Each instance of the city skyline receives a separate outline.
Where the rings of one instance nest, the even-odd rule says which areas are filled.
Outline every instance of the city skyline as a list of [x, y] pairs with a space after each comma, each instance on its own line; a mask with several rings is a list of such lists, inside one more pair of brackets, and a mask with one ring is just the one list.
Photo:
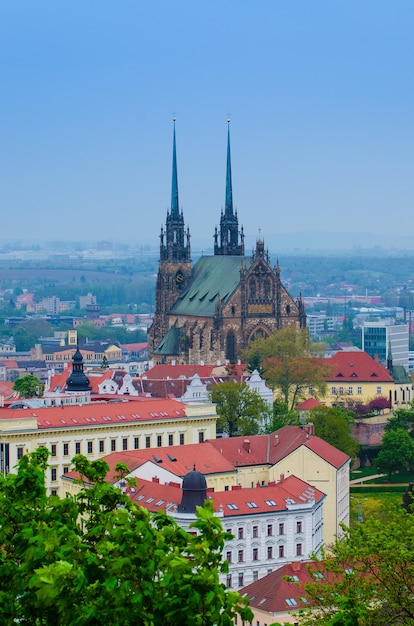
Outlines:
[[233, 199], [249, 247], [261, 230], [272, 251], [297, 247], [327, 249], [368, 245], [410, 248], [414, 230], [410, 211], [414, 204], [413, 162], [413, 127], [414, 81], [410, 65], [414, 52], [411, 30], [414, 7], [404, 0], [331, 3], [327, 1], [286, 3], [266, 1], [254, 6], [250, 2], [195, 4], [185, 0], [176, 6], [164, 1], [143, 5], [128, 1], [119, 6], [95, 1], [55, 3], [45, 0], [32, 5], [0, 3], [2, 78], [3, 86], [0, 197], [7, 224], [2, 239], [30, 241], [65, 240], [122, 240], [156, 244], [171, 199], [172, 117], [176, 118], [179, 198], [193, 241], [212, 248], [214, 228], [224, 207], [227, 119], [231, 119]]

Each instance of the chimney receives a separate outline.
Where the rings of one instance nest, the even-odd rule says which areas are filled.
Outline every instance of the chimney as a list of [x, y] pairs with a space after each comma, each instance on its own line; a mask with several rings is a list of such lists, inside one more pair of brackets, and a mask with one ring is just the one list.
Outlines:
[[209, 493], [214, 493], [214, 487], [208, 487], [206, 492]]
[[234, 490], [241, 490], [242, 488], [242, 486], [240, 485], [233, 485], [231, 488], [232, 492]]
[[274, 487], [276, 484], [276, 482], [274, 481], [269, 481], [268, 483], [268, 487]]
[[308, 435], [314, 435], [314, 425], [313, 423], [309, 423], [304, 425], [304, 430], [307, 434]]
[[300, 572], [301, 570], [301, 565], [302, 565], [300, 561], [292, 561], [291, 566], [293, 572]]
[[154, 476], [153, 475], [152, 482], [156, 483], [160, 483], [160, 479], [156, 476]]
[[251, 448], [250, 447], [250, 440], [248, 439], [244, 439], [243, 444], [243, 448], [250, 453]]
[[282, 473], [281, 472], [279, 482], [283, 482], [285, 478], [284, 474]]
[[276, 447], [279, 443], [279, 436], [280, 435], [276, 434], [274, 436], [274, 447]]

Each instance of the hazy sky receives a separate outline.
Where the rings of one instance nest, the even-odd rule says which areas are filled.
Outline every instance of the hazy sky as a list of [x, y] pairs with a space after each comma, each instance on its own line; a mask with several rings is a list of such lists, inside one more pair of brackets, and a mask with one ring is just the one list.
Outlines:
[[0, 0], [0, 70], [1, 74], [0, 203], [2, 214], [2, 239], [69, 239], [146, 241], [156, 243], [171, 197], [172, 116], [176, 116], [179, 198], [194, 241], [210, 240], [224, 204], [227, 116], [231, 117], [233, 199], [247, 236], [254, 240], [259, 228], [270, 238], [276, 233], [287, 246], [302, 232], [311, 244], [325, 238], [333, 248], [331, 232], [344, 232], [338, 243], [359, 241], [357, 233], [367, 233], [381, 243], [414, 242], [414, 2], [410, 0], [220, 0], [214, 1], [66, 0]]

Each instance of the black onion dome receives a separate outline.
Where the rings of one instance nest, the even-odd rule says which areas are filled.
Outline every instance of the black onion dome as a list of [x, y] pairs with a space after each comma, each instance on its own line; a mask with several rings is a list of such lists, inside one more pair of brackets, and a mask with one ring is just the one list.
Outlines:
[[78, 346], [73, 356], [72, 361], [72, 371], [66, 381], [66, 391], [89, 391], [91, 390], [89, 378], [85, 375], [83, 367], [83, 358]]

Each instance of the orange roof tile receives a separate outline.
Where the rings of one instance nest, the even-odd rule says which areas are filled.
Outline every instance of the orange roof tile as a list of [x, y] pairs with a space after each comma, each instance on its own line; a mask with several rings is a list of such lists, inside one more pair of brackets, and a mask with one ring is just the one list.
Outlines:
[[360, 351], [356, 352], [342, 352], [334, 353], [336, 354], [330, 358], [323, 360], [327, 363], [333, 365], [333, 374], [326, 379], [329, 382], [388, 382], [393, 383], [393, 379], [386, 368], [382, 366], [365, 352]]

